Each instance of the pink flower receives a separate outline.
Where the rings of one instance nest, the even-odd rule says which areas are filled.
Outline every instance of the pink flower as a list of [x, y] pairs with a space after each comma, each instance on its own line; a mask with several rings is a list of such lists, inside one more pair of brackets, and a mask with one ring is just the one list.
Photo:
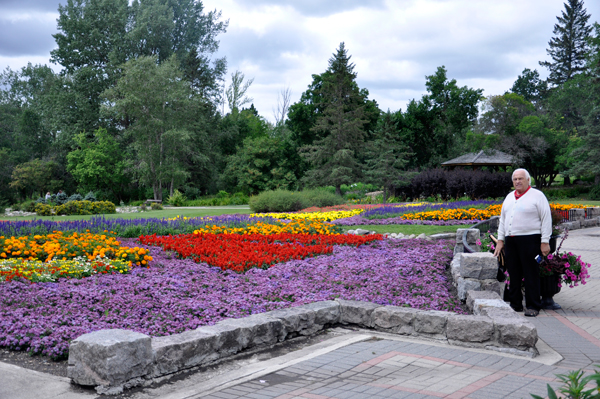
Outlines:
[[553, 259], [553, 255], [551, 254], [550, 253], [547, 257], [548, 261], [549, 260]]
[[565, 268], [569, 268], [570, 266], [571, 265], [567, 262], [565, 265]]

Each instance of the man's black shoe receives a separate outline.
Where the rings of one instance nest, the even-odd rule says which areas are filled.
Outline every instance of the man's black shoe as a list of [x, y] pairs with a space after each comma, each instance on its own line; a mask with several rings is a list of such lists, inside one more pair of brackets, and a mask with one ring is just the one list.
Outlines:
[[549, 297], [551, 298], [542, 298], [542, 309], [551, 310], [556, 310], [561, 309], [561, 307], [558, 303], [554, 302], [553, 298]]

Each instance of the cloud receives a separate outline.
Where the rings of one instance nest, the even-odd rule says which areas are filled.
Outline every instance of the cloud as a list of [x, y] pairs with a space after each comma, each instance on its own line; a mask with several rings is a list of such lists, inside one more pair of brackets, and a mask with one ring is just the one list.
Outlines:
[[287, 0], [283, 1], [279, 0], [241, 0], [236, 3], [250, 7], [254, 7], [258, 5], [278, 6], [293, 9], [305, 16], [312, 16], [323, 17], [359, 8], [366, 8], [371, 9], [384, 7], [385, 0], [338, 0], [334, 1], [312, 0]]
[[28, 55], [49, 55], [49, 51], [55, 47], [55, 42], [53, 37], [48, 33], [40, 36], [40, 31], [47, 32], [52, 32], [56, 24], [45, 19], [32, 18], [21, 21], [12, 22], [5, 19], [0, 19], [0, 50], [1, 55], [7, 57], [14, 57]]
[[[248, 91], [260, 113], [272, 120], [271, 109], [276, 106], [277, 92], [286, 86], [292, 90], [292, 100], [297, 102], [312, 80], [312, 75], [326, 71], [329, 59], [343, 40], [352, 58], [359, 86], [368, 89], [371, 97], [384, 109], [395, 110], [425, 93], [425, 76], [433, 74], [438, 66], [445, 65], [450, 79], [456, 79], [458, 85], [484, 89], [486, 95], [502, 93], [508, 89], [524, 68], [537, 69], [543, 77], [547, 75], [546, 69], [539, 66], [538, 61], [547, 59], [546, 49], [557, 17], [564, 8], [562, 0], [509, 0], [495, 1], [445, 0], [201, 0], [206, 10], [222, 10], [222, 20], [229, 20], [228, 32], [217, 37], [221, 44], [217, 57], [227, 57], [229, 73], [240, 70], [249, 78], [256, 79]], [[30, 61], [47, 60], [55, 44], [51, 35], [55, 33], [58, 4], [67, 0], [0, 0], [0, 70], [7, 65], [16, 70]], [[587, 0], [584, 6], [592, 16], [589, 22], [600, 21], [600, 1]]]
[[4, 11], [21, 10], [27, 11], [48, 12], [56, 12], [58, 9], [59, 3], [65, 4], [67, 0], [3, 0], [0, 4], [0, 10]]

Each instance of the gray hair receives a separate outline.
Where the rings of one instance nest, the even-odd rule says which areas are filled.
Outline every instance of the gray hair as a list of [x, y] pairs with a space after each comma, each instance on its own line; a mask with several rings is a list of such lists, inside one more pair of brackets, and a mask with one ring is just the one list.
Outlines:
[[529, 173], [526, 169], [520, 168], [513, 171], [511, 179], [514, 178], [515, 173], [521, 171], [525, 172], [526, 179], [530, 182], [531, 182], [531, 178]]

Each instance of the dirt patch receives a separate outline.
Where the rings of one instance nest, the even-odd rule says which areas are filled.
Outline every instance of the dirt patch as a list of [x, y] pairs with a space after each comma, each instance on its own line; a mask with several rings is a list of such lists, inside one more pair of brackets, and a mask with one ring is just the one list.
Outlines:
[[36, 355], [32, 356], [26, 352], [9, 350], [0, 347], [0, 362], [2, 362], [14, 365], [28, 369], [63, 377], [67, 377], [67, 360], [54, 361], [48, 357]]

